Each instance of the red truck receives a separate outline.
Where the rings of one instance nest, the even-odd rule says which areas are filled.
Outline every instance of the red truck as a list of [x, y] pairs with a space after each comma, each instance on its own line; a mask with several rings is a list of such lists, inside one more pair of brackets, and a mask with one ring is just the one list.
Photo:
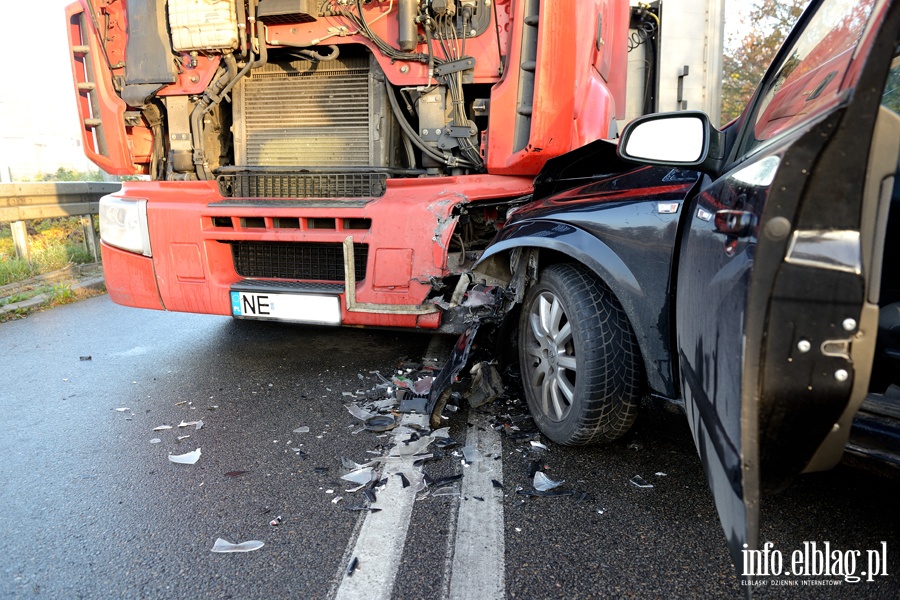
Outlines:
[[67, 8], [71, 59], [86, 155], [109, 174], [140, 176], [100, 202], [102, 250], [107, 287], [114, 302], [135, 307], [322, 324], [460, 330], [448, 316], [469, 284], [465, 274], [503, 222], [510, 200], [531, 192], [533, 179], [547, 160], [594, 140], [615, 136], [615, 119], [623, 117], [630, 8], [624, 0], [132, 0], [80, 0]]

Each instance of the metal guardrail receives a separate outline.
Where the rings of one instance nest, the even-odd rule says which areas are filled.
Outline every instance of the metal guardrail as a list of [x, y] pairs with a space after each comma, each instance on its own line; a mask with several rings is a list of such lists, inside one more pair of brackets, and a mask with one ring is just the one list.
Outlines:
[[61, 182], [57, 183], [0, 183], [0, 222], [22, 221], [36, 219], [97, 214], [99, 197], [118, 191], [121, 187], [121, 183], [79, 182]]
[[81, 182], [59, 182], [55, 183], [0, 183], [0, 223], [10, 222], [14, 242], [19, 257], [27, 257], [29, 253], [25, 221], [37, 219], [76, 216], [81, 217], [82, 225], [85, 235], [85, 243], [95, 259], [99, 261], [99, 246], [93, 225], [92, 215], [98, 214], [99, 200], [102, 196], [118, 191], [121, 187], [121, 183]]

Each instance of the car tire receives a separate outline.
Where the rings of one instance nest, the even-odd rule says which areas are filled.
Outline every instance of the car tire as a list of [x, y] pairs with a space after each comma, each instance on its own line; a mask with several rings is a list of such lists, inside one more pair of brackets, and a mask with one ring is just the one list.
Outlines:
[[525, 296], [519, 325], [519, 352], [523, 386], [530, 411], [540, 431], [554, 442], [567, 445], [582, 445], [615, 440], [627, 432], [636, 418], [643, 387], [643, 369], [638, 345], [623, 309], [605, 285], [584, 266], [572, 264], [555, 264], [546, 268]]

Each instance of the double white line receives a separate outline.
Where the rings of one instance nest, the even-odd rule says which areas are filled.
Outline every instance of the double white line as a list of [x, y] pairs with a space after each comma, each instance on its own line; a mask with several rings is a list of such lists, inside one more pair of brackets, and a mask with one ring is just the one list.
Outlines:
[[[502, 484], [502, 460], [493, 459], [502, 455], [501, 437], [491, 428], [487, 415], [471, 414], [469, 420], [473, 425], [467, 432], [466, 445], [477, 447], [484, 459], [464, 469], [461, 492], [464, 499], [460, 499], [454, 541], [447, 543], [453, 554], [447, 557], [447, 570], [450, 574], [449, 599], [495, 600], [505, 598], [505, 551], [503, 521], [503, 490], [494, 486], [492, 479]], [[345, 551], [339, 584], [332, 595], [337, 600], [390, 599], [403, 552], [416, 495], [414, 484], [405, 488], [396, 473], [421, 473], [421, 468], [413, 465], [414, 457], [399, 457], [398, 447], [409, 435], [402, 432], [402, 425], [413, 423], [427, 426], [427, 415], [404, 415], [386, 461], [382, 477], [387, 479], [386, 487], [380, 491], [375, 505], [380, 511], [367, 513], [356, 537]], [[350, 574], [346, 568], [356, 558], [359, 567]]]

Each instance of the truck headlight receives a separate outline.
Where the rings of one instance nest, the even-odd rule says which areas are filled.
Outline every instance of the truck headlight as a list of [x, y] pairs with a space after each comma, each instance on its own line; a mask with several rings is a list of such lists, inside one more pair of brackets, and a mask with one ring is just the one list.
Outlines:
[[101, 198], [99, 204], [99, 211], [100, 233], [102, 241], [112, 246], [151, 257], [151, 251], [147, 219], [146, 200], [127, 199], [108, 195]]

